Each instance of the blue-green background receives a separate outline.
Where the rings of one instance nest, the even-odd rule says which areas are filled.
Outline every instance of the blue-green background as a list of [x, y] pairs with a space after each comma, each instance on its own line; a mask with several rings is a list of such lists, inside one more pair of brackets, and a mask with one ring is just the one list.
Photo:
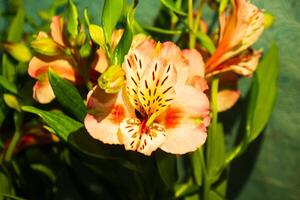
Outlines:
[[[300, 117], [300, 29], [300, 0], [253, 0], [252, 2], [276, 16], [276, 21], [273, 27], [265, 32], [263, 36], [256, 45], [258, 47], [268, 48], [273, 40], [276, 42], [280, 50], [281, 67], [279, 81], [278, 96], [275, 109], [273, 113], [269, 124], [259, 142], [252, 146], [251, 151], [246, 157], [241, 159], [235, 163], [231, 174], [233, 178], [230, 181], [229, 199], [250, 200], [296, 200], [300, 199]], [[137, 20], [144, 25], [151, 25], [159, 12], [160, 4], [159, 0], [140, 0], [137, 12]], [[40, 10], [47, 10], [52, 0], [25, 0], [25, 5], [26, 11], [36, 23], [42, 23], [36, 13]], [[100, 21], [100, 14], [103, 2], [101, 0], [75, 1], [79, 8], [81, 16], [84, 8], [87, 7], [89, 12], [93, 17], [92, 21], [96, 23]], [[1, 0], [0, 12], [5, 12], [5, 0]], [[4, 29], [6, 25], [2, 17], [0, 19], [0, 29]]]

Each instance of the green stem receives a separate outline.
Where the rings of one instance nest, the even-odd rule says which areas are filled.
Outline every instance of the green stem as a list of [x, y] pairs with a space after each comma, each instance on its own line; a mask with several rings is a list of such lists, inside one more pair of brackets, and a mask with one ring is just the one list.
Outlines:
[[19, 131], [15, 131], [15, 133], [9, 145], [5, 155], [4, 160], [7, 162], [11, 161], [12, 156], [15, 148], [19, 141], [21, 137], [21, 132]]
[[20, 140], [22, 134], [20, 130], [20, 128], [22, 121], [22, 113], [16, 112], [15, 111], [14, 115], [15, 133], [9, 145], [4, 157], [4, 160], [7, 162], [11, 161], [12, 155], [13, 157], [14, 150]]
[[[211, 126], [210, 133], [214, 133], [218, 130], [216, 130], [218, 121], [218, 101], [217, 97], [218, 91], [219, 79], [218, 77], [214, 77], [212, 81], [211, 88], [211, 103], [212, 117], [212, 121]], [[205, 200], [209, 200], [209, 195], [211, 187], [210, 172], [208, 168], [208, 171], [207, 176], [204, 177], [204, 188], [203, 199]], [[210, 150], [208, 147], [207, 152], [208, 150], [207, 155], [210, 155]], [[208, 143], [211, 142], [210, 139], [209, 135], [208, 138]]]
[[[193, 0], [188, 0], [188, 24], [190, 28], [191, 29], [193, 30], [194, 25], [193, 18]], [[189, 48], [194, 48], [195, 46], [195, 36], [193, 32], [191, 31], [189, 33]]]
[[202, 10], [205, 4], [206, 0], [201, 0], [200, 5], [199, 3], [198, 11], [197, 15], [195, 19], [195, 23], [193, 29], [194, 32], [196, 33], [198, 30], [199, 25], [202, 14]]

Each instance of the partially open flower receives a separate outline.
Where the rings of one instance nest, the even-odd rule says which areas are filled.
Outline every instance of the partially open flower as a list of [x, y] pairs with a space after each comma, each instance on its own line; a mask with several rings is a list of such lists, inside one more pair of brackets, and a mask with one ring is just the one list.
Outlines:
[[[126, 78], [126, 84], [118, 94], [107, 94], [97, 85], [88, 95], [88, 105], [89, 113], [85, 119], [85, 126], [91, 136], [105, 143], [112, 144], [123, 144], [126, 150], [137, 151], [146, 155], [149, 155], [158, 148], [170, 153], [177, 154], [182, 154], [196, 150], [200, 146], [206, 141], [206, 128], [209, 123], [209, 102], [207, 96], [203, 93], [202, 86], [206, 85], [203, 76], [203, 64], [201, 55], [195, 51], [191, 50], [184, 53], [174, 44], [170, 42], [160, 43], [147, 39], [131, 50], [124, 60], [123, 67]], [[190, 62], [188, 57], [192, 54], [199, 57], [199, 63], [194, 63]], [[192, 71], [198, 67], [199, 71]]]
[[53, 100], [55, 96], [52, 89], [48, 79], [48, 69], [50, 68], [61, 77], [73, 82], [80, 81], [81, 77], [75, 69], [76, 63], [61, 50], [67, 46], [64, 41], [62, 20], [59, 16], [55, 16], [52, 18], [51, 29], [51, 36], [44, 32], [39, 32], [37, 39], [33, 44], [35, 48], [39, 53], [43, 53], [45, 55], [36, 55], [30, 60], [29, 65], [28, 71], [29, 75], [37, 80], [33, 88], [33, 96], [38, 102], [43, 103], [48, 103]]
[[[233, 0], [233, 8], [227, 17], [225, 11], [220, 17], [220, 31], [219, 42], [216, 51], [206, 62], [205, 69], [206, 78], [209, 79], [215, 75], [221, 74], [226, 77], [228, 72], [232, 78], [232, 72], [238, 75], [247, 76], [251, 76], [256, 69], [261, 55], [261, 51], [252, 50], [248, 49], [259, 37], [262, 33], [264, 28], [264, 14], [256, 6], [245, 0]], [[234, 76], [236, 80], [224, 78], [223, 83], [222, 81], [224, 91], [220, 91], [218, 97], [219, 105], [218, 110], [223, 111], [228, 109], [235, 104], [235, 102], [239, 99], [240, 95], [239, 91], [237, 89], [237, 76]], [[231, 80], [228, 83], [224, 80]]]

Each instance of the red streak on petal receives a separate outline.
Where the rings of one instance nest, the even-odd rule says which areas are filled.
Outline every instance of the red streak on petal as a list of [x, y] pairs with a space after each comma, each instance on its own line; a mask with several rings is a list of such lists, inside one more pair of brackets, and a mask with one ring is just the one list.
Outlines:
[[167, 129], [170, 128], [175, 128], [180, 122], [180, 120], [182, 116], [182, 110], [178, 108], [169, 108], [168, 110], [167, 108], [165, 120], [165, 125]]
[[124, 119], [125, 115], [125, 111], [123, 106], [121, 105], [114, 105], [114, 106], [111, 112], [112, 117], [112, 121], [117, 124], [118, 124]]

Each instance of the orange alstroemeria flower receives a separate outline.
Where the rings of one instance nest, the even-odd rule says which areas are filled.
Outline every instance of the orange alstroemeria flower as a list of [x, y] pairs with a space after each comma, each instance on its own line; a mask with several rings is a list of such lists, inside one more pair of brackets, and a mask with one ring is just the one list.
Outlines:
[[[48, 79], [48, 71], [50, 67], [55, 73], [61, 77], [66, 79], [72, 82], [76, 82], [81, 80], [80, 76], [74, 67], [75, 63], [66, 55], [62, 52], [54, 56], [38, 55], [34, 56], [30, 61], [28, 71], [29, 75], [37, 80], [33, 88], [33, 95], [34, 99], [41, 103], [48, 103], [52, 101], [55, 97], [55, 96]], [[67, 47], [67, 45], [64, 41], [63, 30], [63, 23], [62, 19], [58, 16], [52, 17], [52, 22], [50, 27], [51, 29], [51, 33], [50, 37], [46, 32], [39, 32], [37, 39], [46, 38], [51, 37], [56, 44], [62, 48]]]
[[[232, 5], [233, 7], [228, 17], [225, 12], [220, 17], [220, 33], [218, 45], [216, 51], [207, 61], [205, 67], [206, 78], [208, 79], [214, 75], [221, 74], [227, 76], [226, 73], [230, 73], [230, 80], [236, 81], [231, 74], [232, 72], [238, 75], [247, 76], [251, 76], [254, 71], [255, 71], [261, 56], [261, 51], [251, 50], [247, 49], [260, 37], [264, 29], [264, 16], [261, 10], [259, 10], [256, 6], [245, 0], [234, 0]], [[236, 85], [229, 83], [229, 85], [233, 85], [235, 87], [230, 88], [223, 85], [226, 90], [219, 93], [219, 99], [223, 102], [219, 107], [219, 111], [225, 110], [231, 107], [238, 99], [240, 95], [238, 90], [236, 90]], [[239, 78], [237, 75], [235, 79]], [[226, 82], [222, 83], [226, 85]]]
[[[201, 55], [195, 50], [187, 50], [181, 51], [173, 42], [157, 43], [151, 39], [147, 39], [130, 51], [124, 60], [123, 66], [126, 76], [126, 82], [121, 90], [118, 94], [107, 94], [97, 85], [88, 95], [88, 104], [89, 113], [85, 119], [85, 126], [90, 135], [94, 138], [108, 144], [123, 144], [126, 150], [137, 151], [146, 155], [151, 155], [152, 152], [159, 148], [167, 152], [175, 154], [182, 154], [196, 150], [200, 146], [206, 141], [206, 128], [210, 122], [209, 113], [209, 102], [207, 97], [203, 92], [203, 88], [207, 88], [204, 78], [204, 66]], [[198, 57], [192, 61], [188, 60], [192, 57]]]

